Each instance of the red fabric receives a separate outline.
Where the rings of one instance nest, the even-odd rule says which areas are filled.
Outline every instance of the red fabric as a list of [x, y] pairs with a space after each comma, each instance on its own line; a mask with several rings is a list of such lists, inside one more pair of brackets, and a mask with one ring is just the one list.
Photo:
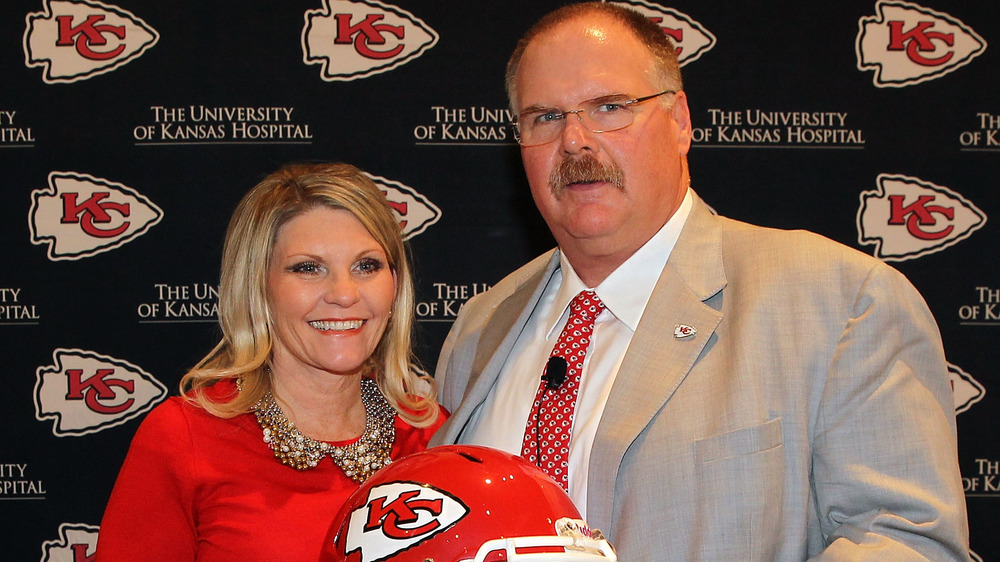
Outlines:
[[[99, 535], [97, 560], [105, 562], [124, 561], [278, 561], [318, 560], [322, 542], [339, 509], [358, 485], [345, 476], [328, 456], [315, 468], [302, 472], [281, 464], [262, 440], [262, 433], [252, 412], [227, 420], [216, 417], [174, 396], [150, 412], [137, 431], [106, 508]], [[443, 413], [431, 428], [415, 429], [396, 416], [396, 438], [392, 453], [394, 459], [425, 449], [427, 442], [446, 417]], [[217, 383], [217, 391], [232, 393], [232, 383]]]
[[567, 365], [566, 380], [555, 389], [548, 389], [546, 379], [548, 363], [544, 370], [534, 404], [526, 425], [522, 448], [522, 457], [538, 466], [562, 486], [563, 490], [568, 490], [568, 470], [569, 448], [583, 366], [596, 318], [605, 307], [594, 291], [581, 291], [570, 303], [570, 315], [550, 355], [564, 358]]

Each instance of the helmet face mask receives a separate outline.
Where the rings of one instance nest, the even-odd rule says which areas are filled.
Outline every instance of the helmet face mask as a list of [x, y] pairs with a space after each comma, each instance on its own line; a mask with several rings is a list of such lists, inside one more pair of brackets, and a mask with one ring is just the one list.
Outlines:
[[454, 445], [434, 448], [400, 459], [372, 476], [345, 503], [326, 542], [324, 560], [343, 562], [380, 562], [389, 560], [420, 562], [490, 562], [499, 561], [592, 562], [617, 560], [612, 548], [599, 532], [590, 530], [562, 488], [537, 467], [520, 458], [498, 450], [473, 446]]
[[[561, 562], [617, 561], [614, 551], [598, 530], [591, 532], [584, 521], [577, 519], [562, 518], [556, 521], [557, 536], [516, 537], [505, 539], [494, 539], [483, 544], [473, 559], [466, 559], [470, 562], [490, 562], [494, 560], [505, 560], [511, 562], [523, 561], [524, 562], [557, 560]], [[538, 552], [521, 554], [522, 550], [545, 548], [544, 552]], [[494, 557], [500, 553], [504, 553], [502, 557]]]

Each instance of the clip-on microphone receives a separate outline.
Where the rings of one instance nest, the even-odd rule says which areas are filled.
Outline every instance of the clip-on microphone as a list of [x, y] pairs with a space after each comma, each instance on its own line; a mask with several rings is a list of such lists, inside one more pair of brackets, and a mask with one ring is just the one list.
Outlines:
[[566, 360], [559, 356], [551, 356], [548, 361], [545, 374], [543, 378], [546, 382], [546, 390], [556, 390], [565, 382], [567, 375], [567, 371], [568, 365]]
[[[539, 411], [535, 419], [536, 460], [541, 458], [541, 443], [540, 430], [541, 410], [547, 397], [546, 396], [547, 392], [551, 390], [556, 390], [565, 382], [567, 375], [568, 363], [563, 357], [557, 356], [551, 356], [548, 360], [546, 368], [542, 378], [545, 382], [545, 391], [538, 397], [539, 403], [538, 402]], [[536, 463], [540, 463], [540, 459]]]

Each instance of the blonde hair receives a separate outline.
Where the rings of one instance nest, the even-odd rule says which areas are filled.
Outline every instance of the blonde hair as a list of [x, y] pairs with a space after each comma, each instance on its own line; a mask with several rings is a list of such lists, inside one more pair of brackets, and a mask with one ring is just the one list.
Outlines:
[[[431, 424], [438, 416], [433, 379], [417, 372], [411, 344], [415, 311], [415, 290], [400, 227], [383, 193], [362, 171], [348, 164], [326, 163], [322, 164], [290, 164], [269, 175], [246, 194], [237, 207], [228, 226], [223, 252], [219, 292], [219, 320], [223, 337], [213, 350], [180, 380], [180, 391], [189, 401], [220, 417], [231, 417], [248, 412], [263, 395], [272, 390], [270, 367], [273, 325], [267, 298], [267, 274], [274, 245], [280, 228], [288, 221], [318, 206], [346, 210], [359, 220], [385, 252], [389, 267], [396, 275], [397, 283], [392, 312], [384, 333], [364, 368], [374, 374], [381, 392], [407, 422], [420, 428]], [[230, 401], [218, 402], [208, 397], [205, 391], [222, 379], [237, 379], [241, 389]]]

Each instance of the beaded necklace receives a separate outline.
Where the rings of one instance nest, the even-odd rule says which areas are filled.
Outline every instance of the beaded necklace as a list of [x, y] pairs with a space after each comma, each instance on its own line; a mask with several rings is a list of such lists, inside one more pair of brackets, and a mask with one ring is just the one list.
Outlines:
[[375, 382], [367, 378], [362, 380], [362, 401], [366, 414], [365, 430], [358, 440], [341, 448], [303, 435], [283, 413], [270, 392], [264, 395], [252, 408], [263, 433], [263, 440], [282, 463], [298, 470], [314, 468], [324, 456], [329, 455], [348, 477], [356, 482], [361, 483], [381, 468], [391, 463], [390, 455], [395, 437], [394, 421], [395, 411], [379, 390]]

